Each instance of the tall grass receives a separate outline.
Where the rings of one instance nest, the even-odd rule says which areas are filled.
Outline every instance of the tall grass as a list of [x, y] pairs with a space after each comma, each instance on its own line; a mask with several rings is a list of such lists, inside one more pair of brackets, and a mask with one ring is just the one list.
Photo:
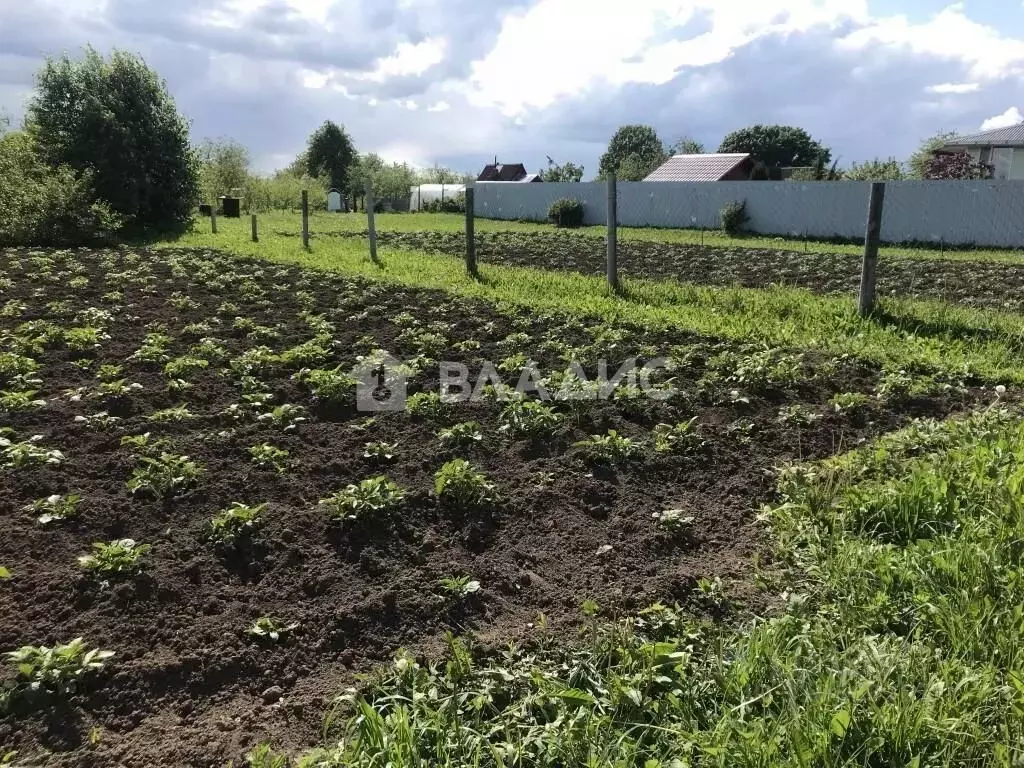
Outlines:
[[714, 336], [825, 350], [831, 353], [849, 353], [893, 367], [920, 366], [944, 370], [956, 369], [998, 383], [1024, 382], [1024, 315], [996, 311], [958, 308], [939, 302], [886, 300], [878, 317], [867, 320], [856, 317], [853, 298], [822, 297], [794, 288], [750, 289], [697, 286], [669, 281], [627, 280], [620, 295], [612, 293], [601, 278], [565, 272], [483, 264], [477, 281], [467, 276], [461, 261], [448, 256], [395, 249], [381, 249], [379, 265], [369, 261], [367, 243], [361, 239], [315, 238], [310, 251], [304, 250], [298, 238], [278, 234], [264, 222], [260, 243], [250, 242], [247, 221], [224, 220], [216, 236], [200, 231], [167, 245], [222, 248], [238, 254], [419, 287], [445, 290], [459, 295], [549, 310], [599, 316], [661, 328], [676, 328]]

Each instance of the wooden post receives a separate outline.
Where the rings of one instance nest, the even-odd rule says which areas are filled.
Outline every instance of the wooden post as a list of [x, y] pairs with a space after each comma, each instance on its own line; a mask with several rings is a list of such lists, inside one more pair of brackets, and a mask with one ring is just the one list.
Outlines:
[[211, 234], [217, 234], [216, 205], [211, 205], [210, 212]]
[[251, 214], [251, 236], [252, 242], [258, 242], [258, 231], [257, 214]]
[[367, 214], [369, 246], [371, 262], [377, 263], [378, 259], [377, 252], [377, 246], [374, 213], [375, 215], [375, 202], [372, 183], [367, 182], [365, 186], [364, 207]]
[[614, 290], [618, 290], [619, 286], [617, 271], [617, 198], [615, 173], [608, 175], [607, 185], [607, 279], [610, 287]]
[[885, 188], [885, 182], [873, 182], [871, 186], [868, 215], [867, 219], [858, 312], [861, 317], [869, 315], [875, 307], [877, 259], [880, 239]]
[[303, 247], [307, 249], [309, 248], [310, 235], [309, 230], [309, 218], [308, 195], [308, 190], [302, 190], [301, 196], [302, 216], [302, 235]]
[[467, 186], [465, 190], [465, 203], [466, 211], [465, 226], [466, 248], [466, 268], [469, 275], [475, 278], [478, 273], [477, 268], [475, 246], [475, 221], [474, 217], [475, 207], [475, 189], [471, 186]]

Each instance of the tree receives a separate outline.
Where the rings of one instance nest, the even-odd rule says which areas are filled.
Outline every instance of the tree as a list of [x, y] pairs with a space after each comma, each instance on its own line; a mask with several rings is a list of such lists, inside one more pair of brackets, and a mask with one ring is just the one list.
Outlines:
[[776, 125], [755, 125], [729, 133], [724, 139], [718, 151], [725, 153], [748, 153], [770, 168], [814, 166], [820, 162], [826, 166], [831, 159], [831, 150], [813, 139], [805, 130], [796, 127]]
[[247, 148], [234, 140], [228, 139], [211, 140], [207, 139], [196, 149], [200, 167], [200, 179], [201, 199], [207, 202], [213, 202], [219, 195], [228, 194], [234, 189], [244, 188], [249, 178], [250, 156]]
[[669, 154], [705, 154], [705, 148], [702, 143], [688, 136], [683, 136], [667, 149]]
[[639, 181], [663, 163], [666, 158], [666, 152], [662, 142], [653, 128], [646, 125], [627, 125], [621, 127], [615, 132], [599, 162], [598, 179], [604, 178], [613, 171], [621, 181]]
[[328, 120], [309, 137], [308, 146], [306, 154], [308, 175], [325, 179], [330, 187], [340, 190], [346, 189], [350, 170], [356, 158], [355, 148], [351, 139], [342, 127]]
[[577, 183], [581, 182], [584, 171], [584, 168], [571, 162], [559, 165], [549, 156], [547, 169], [540, 172], [541, 179], [545, 182], [568, 182]]
[[924, 140], [916, 152], [907, 160], [907, 177], [911, 179], [927, 179], [927, 166], [938, 149], [947, 144], [958, 135], [954, 132], [940, 132]]
[[72, 60], [67, 56], [47, 61], [36, 77], [37, 93], [28, 104], [26, 124], [44, 162], [52, 167], [64, 165], [76, 173], [90, 172], [92, 185], [98, 198], [107, 202], [132, 230], [177, 231], [188, 225], [198, 190], [197, 162], [188, 140], [189, 125], [178, 112], [163, 80], [138, 57], [121, 51], [114, 51], [108, 60], [88, 46], [82, 59]]
[[464, 183], [475, 180], [475, 176], [466, 174], [435, 164], [433, 167], [424, 169], [419, 173], [418, 183], [423, 184], [457, 184]]
[[902, 164], [894, 158], [884, 160], [876, 159], [860, 164], [854, 162], [849, 169], [844, 172], [844, 179], [859, 181], [898, 181], [907, 178]]
[[990, 176], [989, 169], [976, 161], [966, 152], [948, 152], [934, 155], [925, 163], [924, 178], [931, 180], [967, 180], [987, 178]]

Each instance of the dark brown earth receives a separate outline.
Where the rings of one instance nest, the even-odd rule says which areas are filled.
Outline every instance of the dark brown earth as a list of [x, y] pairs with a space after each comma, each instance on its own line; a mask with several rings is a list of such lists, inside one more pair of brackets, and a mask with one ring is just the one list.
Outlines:
[[[862, 261], [860, 255], [815, 252], [813, 243], [808, 244], [809, 252], [741, 247], [705, 247], [696, 245], [620, 240], [618, 248], [618, 267], [621, 274], [635, 277], [678, 280], [695, 284], [760, 288], [772, 285], [794, 286], [829, 295], [857, 295]], [[886, 257], [880, 261], [877, 284], [879, 295], [911, 299], [936, 299], [967, 306], [1018, 311], [1024, 310], [1024, 264], [975, 262], [959, 260], [898, 258]], [[479, 261], [573, 271], [585, 274], [605, 274], [605, 252], [603, 242], [594, 236], [560, 232], [544, 233], [522, 233], [503, 232], [477, 234], [477, 253]], [[464, 236], [459, 233], [423, 232], [410, 233], [378, 232], [378, 242], [383, 246], [408, 248], [458, 255], [464, 254]], [[321, 233], [319, 237], [365, 237], [365, 233]]]
[[[720, 577], [739, 598], [751, 595], [753, 557], [763, 550], [754, 517], [760, 502], [771, 497], [771, 470], [786, 461], [827, 456], [922, 415], [943, 416], [977, 398], [968, 385], [936, 396], [872, 402], [856, 413], [837, 413], [827, 402], [839, 391], [872, 394], [880, 374], [862, 363], [805, 355], [795, 383], [746, 385], [730, 381], [715, 356], [754, 352], [706, 338], [555, 317], [505, 314], [484, 303], [197, 251], [0, 251], [3, 350], [15, 349], [28, 321], [51, 320], [66, 329], [89, 321], [74, 315], [92, 306], [112, 312], [101, 347], [83, 354], [58, 341], [35, 353], [45, 407], [2, 416], [17, 441], [41, 434], [43, 444], [67, 455], [61, 466], [0, 469], [0, 561], [14, 576], [0, 585], [0, 650], [83, 638], [116, 655], [68, 701], [16, 707], [0, 719], [0, 746], [41, 764], [59, 766], [222, 766], [265, 738], [293, 749], [316, 742], [323, 713], [333, 694], [402, 647], [431, 655], [447, 631], [475, 634], [486, 647], [528, 638], [540, 612], [556, 631], [576, 627], [582, 601], [592, 599], [613, 614], [661, 600], [704, 611], [693, 590], [699, 577]], [[312, 338], [303, 310], [333, 323], [333, 367], [379, 346], [407, 359], [423, 348], [401, 332], [412, 323], [443, 336], [435, 358], [477, 364], [522, 350], [546, 370], [565, 369], [557, 345], [572, 345], [592, 373], [595, 360], [670, 355], [679, 361], [676, 398], [626, 411], [613, 402], [590, 403], [579, 421], [538, 442], [511, 442], [498, 436], [498, 403], [456, 404], [448, 423], [473, 419], [482, 424], [483, 443], [459, 453], [441, 448], [434, 425], [403, 412], [379, 414], [371, 425], [352, 407], [320, 408], [285, 366], [258, 374], [281, 403], [304, 405], [309, 420], [288, 433], [256, 421], [234, 424], [218, 414], [240, 400], [241, 388], [223, 360], [192, 377], [193, 389], [169, 394], [161, 365], [129, 361], [147, 333], [160, 328], [173, 337], [169, 357], [184, 354], [200, 335], [218, 338], [231, 358], [264, 343], [278, 353]], [[611, 428], [646, 441], [654, 424], [681, 422], [697, 415], [706, 447], [688, 456], [645, 456], [614, 469], [586, 463], [573, 443]], [[121, 437], [147, 432], [204, 466], [197, 487], [165, 502], [133, 497], [126, 487], [140, 450], [120, 444]], [[383, 472], [409, 491], [407, 503], [395, 525], [334, 525], [316, 503], [346, 485]], [[456, 454], [469, 459], [495, 483], [499, 503], [470, 515], [449, 509], [431, 494], [433, 473]], [[124, 537], [152, 545], [143, 575], [101, 585], [83, 575], [75, 560], [94, 543]], [[240, 551], [219, 553], [203, 537], [211, 515], [233, 502], [267, 503], [263, 524]], [[83, 495], [79, 518], [43, 528], [25, 506], [51, 494], [74, 492]], [[99, 364], [115, 364], [144, 390], [120, 401], [90, 400]], [[277, 645], [258, 645], [244, 631], [260, 615], [299, 623], [294, 633]], [[246, 448], [264, 441], [290, 451], [295, 468], [284, 476], [252, 464]], [[478, 598], [456, 607], [438, 593], [439, 578], [469, 574], [483, 585]], [[669, 538], [656, 527], [651, 514], [681, 507], [695, 518], [690, 535]], [[779, 409], [799, 402], [821, 417], [810, 427], [780, 424]], [[396, 460], [381, 467], [362, 455], [367, 441], [397, 442]], [[146, 420], [153, 411], [183, 404], [195, 414], [185, 423], [159, 424]], [[276, 329], [277, 338], [256, 341], [231, 327], [236, 316]], [[103, 430], [74, 422], [103, 409], [122, 420]], [[410, 390], [437, 391], [436, 367], [427, 366]], [[198, 321], [211, 325], [186, 337], [182, 329]], [[481, 347], [468, 353], [453, 346], [471, 339]], [[175, 296], [190, 298], [197, 306], [170, 303]], [[513, 333], [527, 334], [516, 343], [500, 344]], [[0, 678], [12, 685], [15, 671], [6, 668]], [[72, 362], [92, 358], [88, 371]]]

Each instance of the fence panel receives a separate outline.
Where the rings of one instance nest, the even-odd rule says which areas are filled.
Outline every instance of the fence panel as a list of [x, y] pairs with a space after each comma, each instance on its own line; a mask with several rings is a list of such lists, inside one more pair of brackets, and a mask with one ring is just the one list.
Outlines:
[[[821, 238], [862, 239], [870, 182], [758, 182], [675, 182], [618, 183], [618, 222], [622, 226], [692, 228], [718, 228], [720, 210], [731, 201], [747, 201], [748, 229], [758, 234]], [[1004, 247], [1024, 247], [1024, 181], [909, 181], [888, 183], [881, 238], [886, 242], [923, 242]], [[477, 214], [485, 218], [545, 221], [550, 204], [563, 196], [584, 202], [584, 224], [599, 225], [606, 221], [605, 183], [477, 184]]]

